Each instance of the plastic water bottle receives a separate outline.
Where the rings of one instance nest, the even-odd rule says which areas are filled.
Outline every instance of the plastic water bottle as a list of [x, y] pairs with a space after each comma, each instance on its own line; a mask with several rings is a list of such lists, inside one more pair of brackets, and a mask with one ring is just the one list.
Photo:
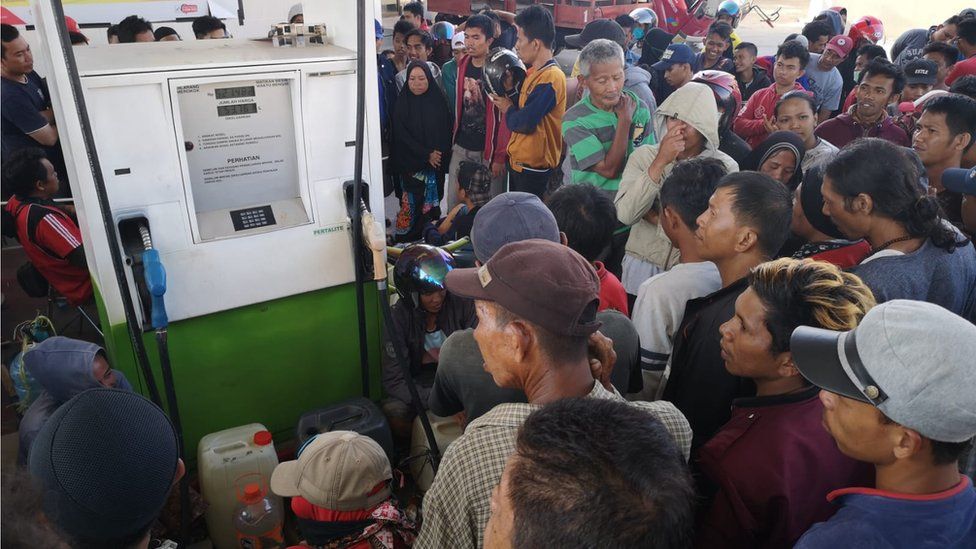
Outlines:
[[243, 497], [234, 514], [234, 524], [237, 535], [238, 545], [241, 549], [268, 549], [279, 548], [284, 545], [282, 532], [283, 518], [270, 499], [266, 497], [259, 484], [248, 484], [245, 488]]

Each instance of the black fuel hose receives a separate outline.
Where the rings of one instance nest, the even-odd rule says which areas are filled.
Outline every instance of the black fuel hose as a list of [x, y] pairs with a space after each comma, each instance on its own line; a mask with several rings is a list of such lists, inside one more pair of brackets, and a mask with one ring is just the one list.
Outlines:
[[119, 236], [112, 217], [112, 212], [92, 131], [77, 64], [64, 20], [64, 12], [60, 0], [51, 0], [51, 5], [55, 18], [55, 28], [61, 44], [61, 52], [68, 70], [69, 79], [89, 162], [104, 229], [106, 233], [113, 269], [118, 285], [123, 307], [129, 337], [137, 364], [144, 378], [151, 400], [158, 406], [163, 406], [142, 336], [140, 324], [129, 289], [124, 262], [119, 245]]

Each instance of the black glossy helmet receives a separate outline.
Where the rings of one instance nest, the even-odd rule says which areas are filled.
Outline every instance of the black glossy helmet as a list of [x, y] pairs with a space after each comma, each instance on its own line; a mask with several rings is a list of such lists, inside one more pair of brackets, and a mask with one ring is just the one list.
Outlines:
[[447, 252], [439, 248], [424, 244], [415, 244], [405, 248], [395, 263], [393, 277], [398, 294], [415, 308], [420, 308], [420, 295], [447, 289], [445, 282], [447, 273], [455, 268], [453, 257]]
[[518, 95], [526, 76], [526, 68], [515, 52], [502, 48], [494, 48], [489, 54], [484, 67], [484, 89], [489, 94], [513, 98]]

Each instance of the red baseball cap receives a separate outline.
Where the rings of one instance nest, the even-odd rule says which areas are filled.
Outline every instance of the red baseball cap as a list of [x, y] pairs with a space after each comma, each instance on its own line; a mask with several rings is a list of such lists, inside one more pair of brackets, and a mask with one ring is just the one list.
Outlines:
[[850, 37], [842, 35], [833, 36], [825, 47], [825, 50], [830, 50], [834, 52], [843, 59], [847, 57], [853, 48], [853, 41]]
[[80, 33], [81, 31], [79, 25], [75, 19], [69, 16], [65, 16], [65, 21], [66, 27], [69, 32], [75, 32]]

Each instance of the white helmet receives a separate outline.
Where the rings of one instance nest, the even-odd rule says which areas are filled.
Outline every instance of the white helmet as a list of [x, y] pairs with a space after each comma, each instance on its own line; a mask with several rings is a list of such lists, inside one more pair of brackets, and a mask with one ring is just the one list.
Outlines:
[[658, 23], [658, 18], [656, 14], [652, 9], [644, 7], [645, 8], [637, 8], [630, 12], [629, 16], [635, 20], [638, 24], [645, 25], [649, 25], [652, 27], [656, 27]]

